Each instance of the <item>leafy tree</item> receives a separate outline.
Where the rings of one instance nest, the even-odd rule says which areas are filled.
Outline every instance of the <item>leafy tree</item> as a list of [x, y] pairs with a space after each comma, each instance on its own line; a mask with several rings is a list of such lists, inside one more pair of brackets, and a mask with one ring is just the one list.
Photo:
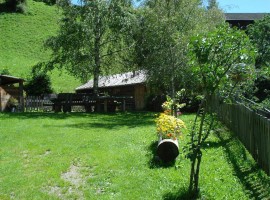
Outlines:
[[253, 81], [255, 71], [254, 64], [255, 52], [253, 47], [245, 33], [239, 30], [232, 29], [227, 25], [219, 28], [206, 34], [201, 34], [193, 38], [190, 43], [191, 59], [192, 60], [190, 72], [193, 78], [189, 83], [193, 90], [196, 89], [202, 91], [203, 94], [200, 107], [197, 113], [190, 136], [191, 140], [189, 146], [188, 156], [191, 161], [191, 166], [189, 192], [197, 194], [199, 191], [199, 180], [200, 168], [202, 157], [202, 153], [201, 149], [210, 134], [214, 128], [214, 115], [211, 111], [211, 107], [210, 102], [214, 95], [218, 95], [224, 99], [222, 100], [228, 100], [231, 94], [235, 93], [239, 96], [246, 86]]
[[208, 4], [207, 9], [209, 10], [214, 8], [218, 8], [218, 4], [216, 0], [208, 0]]
[[0, 71], [0, 75], [11, 75], [10, 70], [9, 72], [8, 68], [5, 68]]
[[40, 96], [44, 94], [49, 94], [53, 92], [51, 84], [51, 82], [50, 78], [46, 73], [42, 72], [32, 72], [32, 75], [30, 79], [29, 79], [24, 87], [25, 92], [26, 90], [27, 95], [38, 96]]
[[[269, 15], [267, 16], [266, 16], [262, 19], [257, 21], [256, 20], [254, 24], [249, 25], [247, 31], [251, 41], [257, 49], [258, 52], [257, 55], [255, 64], [258, 72], [258, 77], [255, 84], [256, 88], [253, 92], [252, 94], [256, 96], [255, 100], [259, 102], [265, 101], [270, 95], [270, 75], [269, 71], [270, 61], [270, 15]], [[253, 98], [250, 95], [249, 98]]]
[[46, 46], [52, 50], [52, 56], [51, 60], [46, 66], [47, 69], [53, 69], [54, 67], [65, 68], [70, 72], [70, 74], [84, 81], [93, 76], [94, 80], [94, 93], [98, 94], [98, 79], [101, 73], [114, 68], [118, 68], [124, 63], [128, 56], [128, 52], [134, 44], [132, 39], [128, 39], [130, 34], [133, 18], [133, 13], [131, 3], [129, 0], [111, 0], [113, 1], [101, 0], [94, 1], [88, 0], [82, 0], [80, 6], [71, 5], [68, 0], [60, 0], [59, 5], [63, 11], [63, 17], [60, 23], [60, 29], [58, 35], [49, 39], [46, 43]]
[[262, 19], [257, 21], [255, 21], [255, 23], [248, 26], [248, 30], [247, 31], [252, 43], [254, 44], [258, 51], [258, 54], [256, 58], [256, 67], [259, 68], [270, 65], [270, 14]]
[[176, 92], [183, 84], [182, 79], [184, 69], [187, 67], [188, 60], [187, 53], [187, 48], [190, 37], [198, 33], [213, 29], [215, 25], [223, 22], [222, 13], [218, 13], [220, 17], [213, 18], [205, 9], [203, 9], [199, 0], [165, 0], [147, 0], [140, 14], [138, 28], [135, 37], [137, 42], [135, 47], [136, 51], [136, 61], [139, 67], [146, 69], [149, 79], [149, 84], [158, 86], [169, 93], [174, 100]]

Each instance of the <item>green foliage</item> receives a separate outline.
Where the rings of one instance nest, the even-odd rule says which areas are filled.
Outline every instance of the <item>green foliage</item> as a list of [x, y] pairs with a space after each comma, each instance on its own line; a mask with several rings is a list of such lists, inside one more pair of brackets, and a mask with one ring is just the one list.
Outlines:
[[94, 92], [97, 92], [98, 80], [100, 73], [121, 66], [123, 60], [127, 57], [127, 53], [132, 44], [127, 41], [125, 37], [130, 35], [129, 33], [132, 23], [132, 8], [129, 1], [108, 1], [104, 0], [94, 1], [82, 1], [82, 6], [78, 6], [70, 5], [69, 1], [64, 0], [59, 2], [59, 5], [63, 11], [63, 17], [60, 23], [60, 29], [57, 36], [51, 37], [46, 43], [46, 47], [52, 49], [51, 60], [47, 65], [47, 69], [52, 69], [56, 67], [61, 68], [65, 68], [70, 74], [83, 81], [85, 81], [92, 76], [94, 77]]
[[40, 96], [44, 94], [48, 94], [52, 93], [51, 81], [49, 76], [46, 73], [42, 72], [34, 72], [33, 71], [32, 76], [27, 82], [25, 85], [24, 90], [26, 91], [27, 95], [32, 96]]
[[[1, 13], [0, 18], [0, 28], [1, 32], [0, 37], [0, 71], [7, 68], [13, 76], [20, 77], [25, 79], [31, 73], [32, 67], [39, 62], [43, 62], [49, 60], [49, 56], [50, 52], [44, 50], [43, 43], [49, 37], [55, 35], [58, 29], [57, 22], [62, 15], [57, 10], [55, 6], [48, 6], [43, 3], [30, 1], [28, 1], [28, 13], [24, 15], [5, 12]], [[54, 91], [59, 92], [70, 92], [74, 91], [74, 88], [78, 87], [81, 83], [65, 71], [54, 70], [49, 74], [51, 78]]]
[[3, 75], [11, 75], [10, 71], [6, 68], [4, 68], [1, 72], [0, 70], [0, 74]]
[[212, 95], [217, 91], [225, 95], [230, 94], [234, 90], [247, 86], [247, 82], [253, 83], [255, 76], [254, 62], [255, 56], [255, 51], [246, 34], [242, 31], [230, 28], [228, 25], [224, 25], [213, 31], [207, 34], [202, 34], [195, 37], [191, 40], [190, 47], [191, 52], [190, 57], [192, 60], [190, 73], [193, 78], [189, 85], [192, 86], [192, 89], [201, 91], [205, 94]]
[[248, 26], [248, 30], [247, 31], [252, 43], [253, 43], [256, 48], [257, 48], [258, 54], [256, 58], [256, 67], [259, 68], [270, 65], [270, 15], [266, 16], [262, 19], [257, 21], [255, 21], [255, 23]]
[[250, 92], [249, 96], [248, 97], [260, 103], [260, 102], [264, 101], [266, 102], [269, 97], [270, 89], [270, 77], [269, 73], [270, 59], [270, 15], [266, 16], [262, 19], [257, 21], [255, 21], [255, 23], [248, 26], [248, 31], [247, 31], [252, 43], [253, 43], [257, 50], [256, 65], [256, 66], [258, 73], [255, 88], [256, 86], [255, 91]]
[[147, 70], [149, 79], [149, 85], [163, 91], [167, 91], [173, 99], [175, 96], [175, 92], [183, 87], [184, 87], [183, 74], [188, 63], [187, 48], [190, 38], [199, 32], [205, 32], [214, 28], [218, 24], [222, 23], [223, 20], [221, 12], [219, 13], [209, 12], [202, 8], [200, 1], [194, 0], [173, 1], [155, 0], [149, 0], [140, 11], [138, 19], [138, 25], [134, 36], [136, 41], [137, 41], [135, 49], [136, 57], [136, 62], [139, 67]]
[[187, 156], [191, 161], [191, 166], [189, 192], [197, 196], [199, 192], [199, 183], [200, 167], [202, 159], [202, 147], [211, 133], [215, 130], [215, 114], [211, 111], [209, 102], [213, 96], [218, 94], [224, 98], [224, 100], [228, 100], [231, 94], [236, 92], [239, 97], [248, 85], [253, 83], [255, 76], [255, 51], [246, 34], [242, 31], [230, 28], [228, 25], [224, 25], [208, 33], [199, 35], [193, 38], [190, 43], [190, 47], [191, 69], [190, 73], [193, 78], [189, 85], [192, 90], [202, 91], [203, 96], [200, 107], [197, 113], [190, 136], [190, 143], [189, 143]]
[[218, 4], [216, 0], [208, 0], [208, 4], [207, 8], [208, 10], [213, 9], [214, 9], [218, 8]]

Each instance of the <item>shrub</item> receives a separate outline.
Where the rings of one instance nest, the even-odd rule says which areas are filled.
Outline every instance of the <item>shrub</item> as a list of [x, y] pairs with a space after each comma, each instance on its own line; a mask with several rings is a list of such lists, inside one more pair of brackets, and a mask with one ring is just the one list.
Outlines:
[[32, 76], [28, 81], [24, 88], [27, 94], [28, 95], [39, 96], [43, 94], [49, 94], [53, 92], [51, 85], [51, 81], [49, 76], [45, 73], [44, 72], [41, 72], [37, 73], [32, 73]]

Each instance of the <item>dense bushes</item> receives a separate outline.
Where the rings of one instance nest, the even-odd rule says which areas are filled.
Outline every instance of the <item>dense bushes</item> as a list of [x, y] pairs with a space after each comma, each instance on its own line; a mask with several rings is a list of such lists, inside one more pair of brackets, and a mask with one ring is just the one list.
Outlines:
[[32, 77], [28, 80], [24, 88], [25, 92], [26, 90], [27, 95], [38, 96], [42, 95], [43, 94], [48, 94], [52, 93], [53, 90], [52, 89], [50, 77], [45, 73], [43, 72], [39, 72], [35, 73], [32, 73]]

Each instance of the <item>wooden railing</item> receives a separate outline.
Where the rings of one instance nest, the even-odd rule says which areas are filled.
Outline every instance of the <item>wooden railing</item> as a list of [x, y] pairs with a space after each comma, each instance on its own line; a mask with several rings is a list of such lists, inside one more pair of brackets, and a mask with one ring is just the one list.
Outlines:
[[130, 110], [134, 108], [134, 101], [133, 97], [113, 96], [95, 96], [90, 94], [74, 93], [62, 93], [50, 97], [48, 96], [40, 97], [32, 96], [28, 96], [25, 100], [25, 108], [27, 112], [35, 111], [39, 111], [70, 112], [74, 111], [89, 112], [112, 112], [116, 110], [117, 107], [120, 110], [125, 111], [126, 109]]

